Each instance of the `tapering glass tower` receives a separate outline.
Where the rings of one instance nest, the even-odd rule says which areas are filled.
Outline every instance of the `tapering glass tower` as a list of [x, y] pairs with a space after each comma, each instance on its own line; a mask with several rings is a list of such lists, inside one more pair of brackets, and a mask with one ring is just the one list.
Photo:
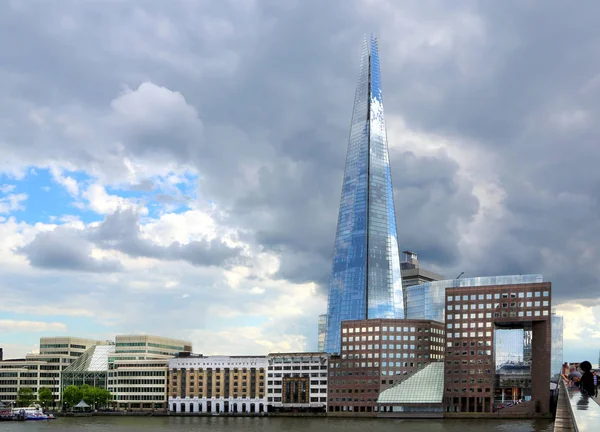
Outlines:
[[379, 318], [404, 318], [402, 286], [394, 204], [383, 107], [377, 39], [372, 36], [364, 39], [357, 87], [355, 97], [337, 228], [333, 263], [329, 287], [326, 344], [326, 352], [339, 352], [340, 340], [340, 323], [344, 320]]

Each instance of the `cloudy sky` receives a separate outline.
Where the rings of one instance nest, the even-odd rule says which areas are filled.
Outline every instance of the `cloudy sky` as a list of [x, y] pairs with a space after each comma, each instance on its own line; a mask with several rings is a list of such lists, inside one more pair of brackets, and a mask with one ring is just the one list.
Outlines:
[[316, 316], [326, 310], [326, 294], [350, 119], [363, 34], [373, 32], [379, 37], [385, 107], [401, 249], [417, 250], [422, 264], [452, 278], [464, 270], [465, 276], [540, 273], [553, 284], [554, 306], [565, 315], [566, 360], [598, 360], [599, 332], [600, 156], [600, 30], [597, 25], [600, 3], [539, 0], [490, 2], [361, 0], [79, 1], [8, 0], [0, 3], [0, 344], [9, 358], [34, 350], [40, 336], [71, 335], [108, 339], [117, 334], [142, 332], [191, 339], [197, 353], [253, 354], [316, 348]]

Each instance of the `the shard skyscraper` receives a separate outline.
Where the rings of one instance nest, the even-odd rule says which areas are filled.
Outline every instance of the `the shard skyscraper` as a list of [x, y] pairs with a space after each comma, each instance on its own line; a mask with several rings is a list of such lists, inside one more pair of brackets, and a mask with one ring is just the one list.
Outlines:
[[376, 38], [372, 36], [364, 40], [357, 87], [355, 95], [336, 236], [333, 262], [329, 288], [327, 320], [326, 352], [339, 352], [340, 342], [340, 322], [346, 320], [381, 318], [404, 318], [401, 272], [394, 203], [381, 89], [379, 56]]

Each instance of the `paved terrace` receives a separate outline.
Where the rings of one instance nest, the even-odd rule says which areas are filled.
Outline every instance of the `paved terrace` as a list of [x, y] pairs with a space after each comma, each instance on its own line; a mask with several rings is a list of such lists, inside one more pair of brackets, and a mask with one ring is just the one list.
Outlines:
[[600, 406], [597, 400], [591, 398], [584, 394], [577, 388], [567, 388], [561, 379], [560, 386], [558, 404], [554, 428], [554, 432], [596, 432], [600, 430]]

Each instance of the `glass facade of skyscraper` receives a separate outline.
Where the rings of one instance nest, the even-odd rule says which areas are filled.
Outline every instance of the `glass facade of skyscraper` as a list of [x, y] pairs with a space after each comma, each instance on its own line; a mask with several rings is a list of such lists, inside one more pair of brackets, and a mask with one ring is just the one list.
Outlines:
[[562, 369], [563, 359], [563, 317], [553, 313], [551, 325], [552, 326], [551, 347], [551, 378], [557, 378], [560, 374]]
[[325, 314], [320, 314], [318, 320], [318, 352], [324, 352], [325, 348], [325, 342], [327, 326], [327, 315]]
[[531, 283], [539, 283], [543, 282], [543, 276], [534, 274], [532, 275], [512, 275], [485, 277], [479, 277], [459, 279], [453, 279], [430, 282], [405, 288], [404, 292], [406, 303], [406, 318], [411, 319], [427, 319], [445, 322], [445, 288], [473, 287], [497, 285], [505, 285]]
[[401, 274], [394, 205], [382, 97], [377, 40], [372, 36], [364, 40], [357, 87], [355, 97], [334, 250], [334, 255], [329, 290], [327, 319], [326, 352], [339, 352], [341, 321], [374, 318], [404, 318]]

